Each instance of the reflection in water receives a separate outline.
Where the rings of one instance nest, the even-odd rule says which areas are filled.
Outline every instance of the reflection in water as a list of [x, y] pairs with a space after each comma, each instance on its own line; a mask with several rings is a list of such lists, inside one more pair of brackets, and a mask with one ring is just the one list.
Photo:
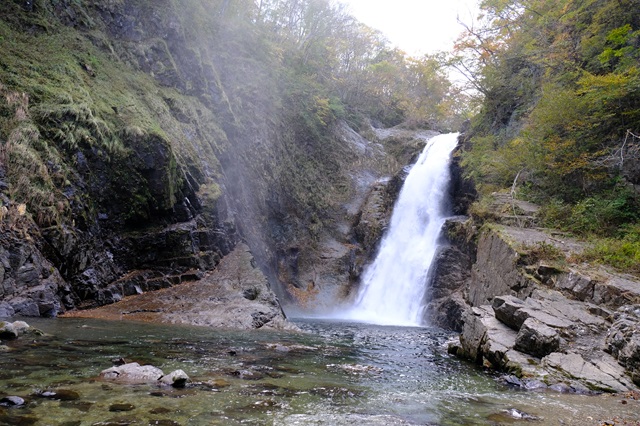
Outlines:
[[[22, 408], [0, 408], [0, 424], [69, 425], [141, 424], [186, 425], [352, 425], [356, 424], [379, 425], [416, 424], [451, 425], [515, 424], [518, 411], [544, 419], [537, 424], [595, 425], [616, 415], [627, 420], [640, 421], [638, 401], [629, 400], [624, 406], [616, 396], [591, 397], [548, 393], [527, 393], [510, 390], [475, 368], [448, 356], [444, 344], [450, 336], [442, 331], [426, 328], [383, 327], [370, 325], [326, 322], [300, 322], [303, 333], [221, 331], [194, 327], [171, 327], [121, 322], [69, 319], [29, 321], [46, 332], [46, 336], [25, 338], [5, 343], [8, 347], [0, 357], [0, 396], [17, 395], [28, 401]], [[193, 379], [192, 384], [184, 389], [160, 388], [149, 385], [126, 386], [96, 381], [97, 375], [119, 357], [145, 364], [153, 364], [166, 372], [181, 368]], [[44, 397], [42, 391], [55, 391], [58, 397]]]

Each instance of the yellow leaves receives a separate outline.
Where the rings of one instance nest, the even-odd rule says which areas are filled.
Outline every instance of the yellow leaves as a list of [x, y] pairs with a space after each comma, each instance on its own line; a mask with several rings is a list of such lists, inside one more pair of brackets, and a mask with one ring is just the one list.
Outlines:
[[17, 206], [17, 212], [19, 216], [24, 216], [26, 213], [26, 205], [22, 203]]
[[314, 96], [314, 112], [317, 119], [323, 126], [325, 126], [332, 121], [333, 117], [332, 111], [330, 107], [330, 100], [327, 98], [322, 98], [318, 96]]
[[637, 67], [632, 67], [623, 73], [610, 73], [603, 75], [596, 75], [589, 73], [585, 73], [583, 77], [578, 80], [579, 85], [578, 94], [588, 96], [595, 101], [599, 98], [605, 101], [617, 99], [630, 95], [634, 95], [639, 86], [638, 79], [640, 79], [640, 74]]

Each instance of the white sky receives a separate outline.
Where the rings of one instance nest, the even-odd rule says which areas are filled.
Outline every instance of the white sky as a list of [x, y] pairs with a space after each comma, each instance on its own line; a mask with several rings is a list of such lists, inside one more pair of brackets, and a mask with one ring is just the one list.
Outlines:
[[383, 32], [392, 44], [403, 50], [410, 55], [416, 56], [441, 50], [450, 50], [453, 46], [453, 42], [462, 30], [456, 19], [459, 14], [462, 21], [469, 23], [476, 16], [478, 0], [338, 0], [348, 6], [350, 13], [357, 19], [367, 25]]

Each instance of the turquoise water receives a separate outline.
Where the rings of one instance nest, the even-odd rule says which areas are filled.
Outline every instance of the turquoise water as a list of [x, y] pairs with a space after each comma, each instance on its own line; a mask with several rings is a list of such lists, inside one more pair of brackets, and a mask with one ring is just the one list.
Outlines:
[[[512, 415], [516, 409], [538, 418], [533, 424], [595, 425], [618, 416], [631, 424], [640, 424], [640, 404], [630, 399], [624, 405], [620, 396], [588, 396], [522, 392], [505, 387], [484, 371], [447, 355], [446, 342], [450, 335], [437, 329], [393, 327], [331, 322], [298, 322], [302, 333], [284, 333], [261, 331], [222, 331], [196, 327], [170, 326], [78, 319], [37, 319], [28, 322], [45, 332], [45, 336], [27, 336], [5, 343], [9, 348], [0, 354], [0, 396], [15, 395], [28, 401], [23, 408], [0, 408], [0, 424], [23, 425], [422, 425], [492, 425], [521, 423]], [[154, 385], [120, 385], [97, 380], [99, 373], [120, 356], [126, 360], [155, 365], [167, 372], [182, 368], [193, 380], [185, 389], [160, 388]], [[36, 396], [44, 391], [57, 392], [57, 399]]]

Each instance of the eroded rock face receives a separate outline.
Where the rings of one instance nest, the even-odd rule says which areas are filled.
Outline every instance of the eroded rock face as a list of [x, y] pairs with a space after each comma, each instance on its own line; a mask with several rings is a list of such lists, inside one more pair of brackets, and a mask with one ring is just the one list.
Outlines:
[[[640, 312], [638, 305], [631, 305], [640, 293], [640, 283], [626, 276], [620, 276], [601, 270], [593, 271], [580, 267], [565, 268], [532, 254], [538, 248], [554, 247], [563, 254], [581, 250], [580, 244], [565, 237], [553, 239], [540, 230], [493, 225], [480, 234], [477, 247], [478, 252], [470, 277], [460, 279], [466, 281], [462, 291], [454, 286], [448, 298], [446, 285], [435, 290], [444, 302], [462, 304], [462, 327], [459, 345], [452, 345], [450, 349], [453, 353], [497, 370], [513, 374], [518, 385], [526, 389], [535, 388], [543, 381], [543, 387], [565, 392], [615, 392], [632, 389], [638, 385], [640, 346], [638, 327]], [[462, 241], [453, 234], [452, 243], [457, 249], [469, 251], [466, 239]], [[451, 268], [451, 273], [456, 272], [445, 259], [440, 259], [442, 268]], [[449, 319], [448, 328], [457, 326], [455, 320]]]
[[462, 331], [462, 313], [466, 308], [464, 297], [465, 284], [470, 277], [471, 261], [470, 257], [454, 246], [447, 246], [439, 249], [435, 256], [433, 265], [429, 273], [430, 281], [430, 299], [427, 304], [427, 318], [432, 324], [458, 331]]
[[489, 231], [481, 234], [478, 243], [476, 261], [472, 269], [472, 278], [468, 295], [470, 304], [477, 306], [488, 303], [496, 296], [510, 294], [523, 298], [527, 296], [533, 291], [535, 284], [533, 280], [517, 268], [519, 256], [516, 250], [501, 237], [498, 233]]
[[640, 387], [640, 305], [630, 305], [622, 308], [612, 316], [614, 321], [608, 334], [606, 339], [607, 351], [622, 365], [627, 369], [634, 383]]
[[51, 263], [43, 255], [31, 241], [20, 238], [9, 231], [0, 230], [0, 301], [0, 317], [9, 317], [15, 315], [31, 317], [43, 316], [48, 317], [56, 316], [62, 308], [61, 300], [70, 288]]
[[234, 329], [256, 329], [260, 328], [293, 329], [292, 325], [287, 322], [276, 296], [270, 288], [266, 277], [255, 264], [254, 258], [246, 245], [240, 243], [231, 253], [223, 258], [217, 269], [203, 276], [200, 280], [187, 283], [153, 292], [144, 293], [113, 304], [90, 310], [70, 312], [67, 316], [103, 318], [116, 320], [124, 318], [133, 320], [166, 323], [175, 323]]

